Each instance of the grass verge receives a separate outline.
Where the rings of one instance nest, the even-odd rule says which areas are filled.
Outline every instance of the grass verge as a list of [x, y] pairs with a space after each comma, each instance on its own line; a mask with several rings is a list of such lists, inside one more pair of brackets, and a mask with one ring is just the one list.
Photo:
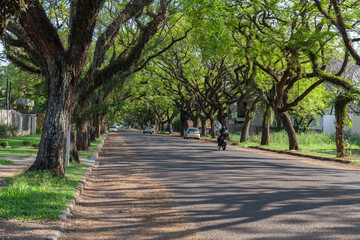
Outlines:
[[102, 141], [103, 137], [100, 137], [98, 140], [97, 138], [95, 142], [91, 142], [90, 145], [89, 150], [88, 152], [84, 151], [79, 151], [78, 154], [80, 158], [87, 158], [91, 157], [94, 152], [101, 141]]
[[5, 159], [0, 159], [0, 165], [11, 164], [16, 162], [11, 160]]
[[0, 156], [15, 157], [28, 157], [38, 152], [38, 149], [32, 148], [22, 148], [23, 144], [24, 141], [28, 141], [30, 142], [30, 146], [34, 143], [39, 143], [41, 138], [41, 135], [25, 135], [21, 136], [16, 136], [9, 138], [4, 138], [0, 140], [1, 141], [7, 141], [9, 144], [10, 148], [0, 148]]
[[74, 196], [76, 191], [75, 187], [78, 185], [88, 166], [83, 164], [71, 163], [66, 169], [67, 177], [60, 177], [54, 178], [49, 171], [29, 172], [21, 174], [7, 180], [8, 185], [0, 191], [0, 218], [7, 219], [18, 219], [26, 221], [38, 219], [49, 220], [56, 220], [61, 213], [66, 209], [66, 205]]
[[[335, 136], [330, 134], [316, 133], [303, 133], [297, 135], [298, 144], [301, 150], [294, 153], [306, 154], [304, 155], [336, 158], [336, 149]], [[244, 143], [236, 143], [240, 146], [256, 146], [267, 149], [287, 151], [289, 146], [287, 134], [284, 132], [277, 132], [270, 135], [270, 146], [260, 146], [261, 135], [249, 136], [249, 140]], [[345, 141], [347, 142], [346, 147], [346, 151], [348, 156], [343, 158], [355, 163], [360, 159], [360, 147], [358, 137], [345, 136]], [[230, 134], [230, 139], [236, 141], [240, 139], [240, 135]]]

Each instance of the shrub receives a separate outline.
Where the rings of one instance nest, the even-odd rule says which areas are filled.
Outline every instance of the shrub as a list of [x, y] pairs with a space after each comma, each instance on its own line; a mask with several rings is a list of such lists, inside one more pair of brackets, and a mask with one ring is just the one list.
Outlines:
[[32, 146], [37, 149], [38, 148], [39, 148], [40, 143], [39, 142], [37, 143], [33, 143]]
[[19, 128], [15, 125], [9, 125], [9, 129], [11, 136], [16, 136], [18, 134], [19, 130]]
[[24, 142], [23, 140], [23, 145], [26, 146], [30, 146], [30, 142], [26, 140]]
[[43, 130], [43, 126], [37, 126], [36, 128], [36, 132], [37, 134], [41, 134]]
[[2, 138], [6, 138], [11, 137], [17, 135], [17, 134], [19, 130], [17, 126], [15, 125], [0, 125], [0, 137]]
[[1, 143], [0, 141], [0, 146], [4, 148], [5, 148], [9, 145], [7, 141], [2, 141]]

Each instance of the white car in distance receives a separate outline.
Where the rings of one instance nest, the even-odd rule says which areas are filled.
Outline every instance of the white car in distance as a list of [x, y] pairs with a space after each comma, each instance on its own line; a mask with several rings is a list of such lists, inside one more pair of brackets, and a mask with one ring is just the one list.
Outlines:
[[155, 133], [155, 129], [154, 126], [150, 125], [148, 126], [144, 129], [143, 134], [148, 133], [153, 134], [151, 133]]
[[184, 139], [191, 138], [200, 139], [200, 132], [198, 128], [194, 127], [189, 127], [184, 133]]
[[115, 125], [111, 125], [109, 129], [109, 132], [117, 132], [118, 131], [118, 127]]

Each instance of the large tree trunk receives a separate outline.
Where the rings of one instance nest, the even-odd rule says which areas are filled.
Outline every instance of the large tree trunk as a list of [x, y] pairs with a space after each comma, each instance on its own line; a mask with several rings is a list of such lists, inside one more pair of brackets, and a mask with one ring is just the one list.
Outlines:
[[89, 134], [89, 125], [88, 121], [87, 121], [82, 118], [76, 120], [76, 128], [77, 132], [76, 137], [76, 146], [78, 151], [89, 151], [89, 141], [90, 143]]
[[266, 109], [263, 116], [262, 123], [262, 134], [261, 141], [260, 145], [269, 145], [270, 127], [270, 118], [271, 110], [270, 106], [266, 106]]
[[61, 175], [65, 176], [65, 162], [66, 142], [71, 116], [72, 94], [70, 84], [69, 86], [70, 80], [66, 71], [60, 74], [54, 69], [52, 69], [50, 83], [48, 91], [48, 102], [46, 115], [38, 153], [35, 162], [30, 166], [29, 171], [44, 170], [48, 170], [52, 171], [54, 175]]
[[248, 134], [250, 126], [251, 120], [251, 118], [247, 117], [245, 120], [241, 134], [240, 142], [246, 142], [248, 138]]
[[258, 96], [252, 104], [250, 108], [246, 111], [246, 117], [242, 131], [240, 142], [246, 142], [248, 138], [249, 128], [250, 128], [250, 124], [252, 120], [255, 116], [255, 112], [257, 108], [257, 106], [260, 101], [260, 96]]
[[343, 127], [344, 129], [343, 123], [338, 124], [337, 122], [336, 127], [336, 143], [337, 153], [337, 157], [342, 157], [346, 156], [346, 153], [344, 143], [344, 132]]
[[216, 138], [215, 124], [215, 120], [214, 116], [212, 116], [210, 117], [211, 131], [211, 138], [214, 138], [212, 139]]
[[347, 117], [347, 104], [353, 100], [355, 100], [353, 98], [346, 96], [340, 95], [336, 97], [335, 103], [335, 107], [336, 127], [336, 141], [337, 153], [337, 157], [342, 157], [346, 156], [346, 153], [344, 143], [344, 131], [343, 129], [345, 125], [345, 120]]
[[94, 135], [96, 139], [100, 138], [101, 134], [101, 121], [102, 123], [101, 118], [102, 118], [101, 115], [103, 114], [99, 113], [96, 113], [94, 117]]
[[94, 123], [94, 119], [90, 119], [89, 128], [90, 138], [90, 142], [92, 142], [96, 141], [96, 133]]
[[187, 117], [187, 115], [185, 111], [181, 111], [180, 113], [181, 127], [181, 131], [180, 135], [183, 136], [188, 126], [186, 115]]
[[298, 151], [299, 149], [297, 140], [296, 133], [291, 122], [290, 118], [286, 112], [281, 112], [281, 111], [277, 109], [273, 109], [277, 117], [281, 122], [284, 128], [288, 135], [289, 143], [289, 150], [294, 150]]
[[224, 111], [222, 107], [219, 107], [218, 110], [218, 115], [217, 113], [218, 120], [221, 124], [222, 126], [226, 126], [226, 123]]
[[200, 116], [201, 124], [201, 135], [202, 137], [206, 135], [206, 120], [207, 120], [205, 116]]
[[172, 121], [169, 121], [168, 124], [169, 130], [169, 134], [173, 134], [173, 128], [172, 130], [173, 126]]
[[80, 163], [80, 158], [79, 160], [78, 152], [76, 147], [76, 143], [74, 127], [71, 128], [70, 137], [70, 162], [75, 162]]

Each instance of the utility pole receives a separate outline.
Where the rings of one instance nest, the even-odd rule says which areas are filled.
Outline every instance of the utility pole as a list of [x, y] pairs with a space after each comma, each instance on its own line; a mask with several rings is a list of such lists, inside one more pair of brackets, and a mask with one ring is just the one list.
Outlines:
[[7, 75], [6, 90], [6, 96], [5, 109], [9, 109], [9, 85], [8, 70], [8, 66], [6, 69]]

